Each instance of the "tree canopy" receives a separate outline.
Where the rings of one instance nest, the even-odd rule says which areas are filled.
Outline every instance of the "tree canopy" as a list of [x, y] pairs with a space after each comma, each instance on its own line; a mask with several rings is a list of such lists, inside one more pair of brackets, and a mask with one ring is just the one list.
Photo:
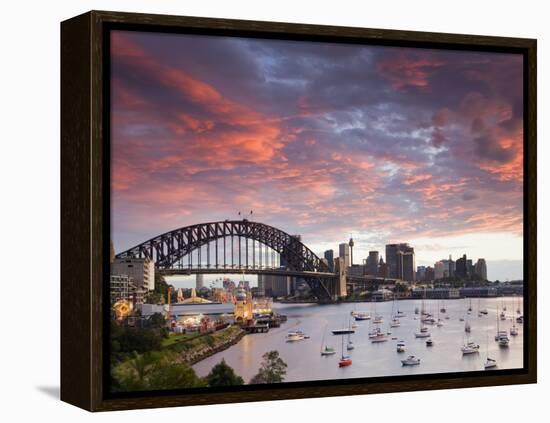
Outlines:
[[269, 351], [262, 356], [263, 360], [260, 368], [255, 376], [250, 380], [250, 384], [260, 384], [279, 383], [283, 381], [286, 374], [287, 365], [280, 357], [278, 351]]
[[244, 384], [244, 380], [234, 372], [233, 368], [231, 368], [222, 358], [222, 361], [214, 366], [206, 377], [206, 381], [210, 387], [242, 385]]

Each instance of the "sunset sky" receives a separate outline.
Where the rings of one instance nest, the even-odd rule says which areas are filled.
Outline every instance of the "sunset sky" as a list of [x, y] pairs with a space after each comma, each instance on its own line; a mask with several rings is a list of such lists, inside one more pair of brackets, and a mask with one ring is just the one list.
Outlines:
[[384, 244], [392, 242], [408, 242], [415, 248], [417, 265], [430, 265], [452, 253], [454, 259], [465, 253], [471, 258], [484, 257], [488, 263], [489, 279], [522, 278], [523, 134], [522, 57], [518, 55], [286, 41], [113, 31], [111, 40], [112, 62], [112, 237], [117, 253], [159, 234], [189, 224], [237, 218], [237, 213], [253, 211], [253, 219], [301, 236], [305, 244], [318, 254], [347, 240], [352, 232], [355, 243], [354, 257], [356, 264], [375, 248], [385, 257]]

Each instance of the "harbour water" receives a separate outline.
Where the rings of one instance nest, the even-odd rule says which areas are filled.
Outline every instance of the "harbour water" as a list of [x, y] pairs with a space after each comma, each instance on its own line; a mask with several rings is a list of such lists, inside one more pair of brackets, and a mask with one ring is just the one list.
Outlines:
[[[421, 309], [422, 300], [407, 300], [392, 302], [340, 304], [328, 305], [304, 304], [274, 304], [275, 311], [287, 315], [288, 319], [280, 328], [273, 328], [268, 333], [247, 335], [237, 344], [198, 363], [194, 367], [199, 376], [205, 376], [213, 366], [224, 359], [246, 382], [256, 374], [265, 351], [277, 350], [288, 366], [285, 382], [434, 373], [474, 371], [483, 370], [487, 356], [497, 360], [498, 369], [523, 368], [523, 324], [515, 324], [520, 334], [510, 337], [509, 348], [500, 348], [494, 337], [497, 331], [497, 319], [499, 329], [509, 331], [517, 316], [516, 311], [521, 298], [471, 298], [472, 313], [468, 314], [470, 299], [444, 300], [424, 300], [426, 312], [442, 320], [444, 326], [426, 325], [434, 343], [432, 347], [426, 346], [426, 338], [414, 338], [420, 327], [420, 314], [415, 314], [415, 308]], [[386, 342], [372, 343], [367, 334], [374, 326], [372, 320], [354, 321], [349, 314], [353, 311], [366, 311], [372, 316], [381, 315], [385, 321], [379, 325], [384, 332], [391, 331]], [[355, 347], [352, 351], [346, 351], [348, 336], [344, 334], [344, 353], [351, 355], [353, 362], [352, 366], [341, 368], [337, 365], [342, 351], [342, 335], [333, 335], [331, 330], [346, 327], [354, 323], [358, 324], [351, 339]], [[286, 342], [285, 337], [288, 332], [299, 329], [311, 338], [296, 342]], [[479, 353], [463, 356], [460, 347], [468, 340], [480, 345]], [[400, 321], [400, 327], [390, 328], [392, 309], [406, 314]], [[410, 355], [414, 355], [422, 360], [419, 366], [403, 366], [400, 361]], [[338, 353], [331, 356], [321, 356], [320, 351], [323, 344], [334, 347]], [[406, 353], [396, 353], [396, 343], [401, 340], [406, 343]], [[507, 308], [505, 322], [497, 318], [503, 307]], [[465, 332], [466, 321], [471, 325], [470, 335]], [[478, 315], [479, 309], [488, 311], [487, 315]], [[443, 305], [446, 309], [446, 313], [437, 312]]]

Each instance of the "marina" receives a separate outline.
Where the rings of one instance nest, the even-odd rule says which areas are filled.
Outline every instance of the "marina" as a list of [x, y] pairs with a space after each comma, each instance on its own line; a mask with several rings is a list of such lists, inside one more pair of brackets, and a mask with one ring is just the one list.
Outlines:
[[[478, 371], [486, 369], [509, 369], [523, 367], [523, 325], [517, 321], [516, 307], [511, 306], [519, 300], [515, 297], [485, 298], [472, 302], [462, 299], [445, 301], [445, 325], [423, 325], [421, 314], [415, 314], [415, 308], [437, 316], [443, 306], [439, 300], [424, 300], [423, 308], [420, 300], [403, 300], [396, 303], [401, 314], [399, 326], [390, 327], [396, 307], [392, 302], [370, 303], [344, 303], [327, 305], [274, 303], [274, 310], [287, 316], [287, 322], [279, 328], [271, 328], [269, 332], [247, 335], [238, 343], [225, 350], [197, 363], [193, 366], [198, 375], [204, 376], [223, 358], [234, 370], [246, 380], [252, 377], [266, 351], [277, 350], [288, 365], [285, 382], [385, 376], [413, 374]], [[352, 320], [358, 325], [355, 329], [343, 326], [342, 322], [356, 310], [366, 314], [375, 311], [376, 315], [384, 322], [376, 325], [373, 320]], [[306, 334], [310, 338], [288, 343], [285, 337], [294, 332]], [[500, 319], [502, 304], [508, 304], [505, 321]], [[465, 323], [460, 320], [467, 316], [470, 332], [465, 333]], [[502, 346], [504, 334], [508, 340], [506, 347]], [[518, 334], [510, 337], [510, 330]], [[351, 340], [353, 348], [347, 347]], [[399, 351], [408, 353], [405, 357]]]

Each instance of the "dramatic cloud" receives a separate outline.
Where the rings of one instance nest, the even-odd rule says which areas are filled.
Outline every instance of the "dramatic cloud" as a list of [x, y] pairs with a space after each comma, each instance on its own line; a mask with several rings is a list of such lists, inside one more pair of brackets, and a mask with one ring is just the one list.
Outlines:
[[[193, 223], [237, 217], [237, 211], [254, 210], [254, 218], [302, 236], [314, 250], [334, 245], [352, 234], [363, 241], [360, 251], [389, 242], [485, 233], [506, 233], [514, 237], [522, 236], [523, 130], [522, 59], [518, 55], [232, 38], [114, 31], [112, 35], [112, 197], [113, 237], [118, 251], [162, 232]], [[512, 258], [522, 258], [520, 251]]]

